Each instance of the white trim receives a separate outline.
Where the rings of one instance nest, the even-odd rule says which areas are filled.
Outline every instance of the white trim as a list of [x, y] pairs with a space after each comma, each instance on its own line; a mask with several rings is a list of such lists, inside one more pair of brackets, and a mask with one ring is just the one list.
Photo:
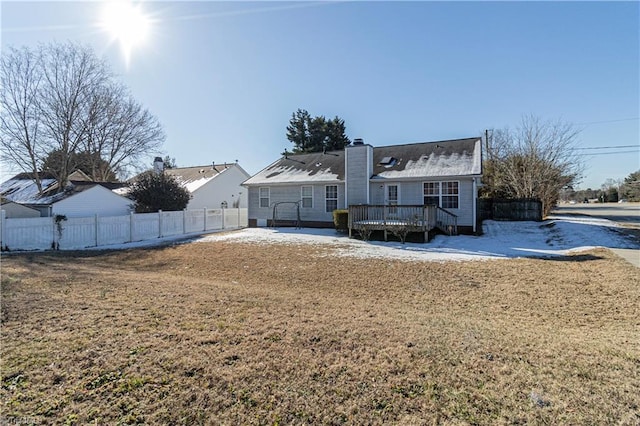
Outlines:
[[[345, 208], [349, 208], [348, 201], [348, 166], [347, 168], [348, 160], [348, 156], [349, 148], [348, 150], [346, 146], [345, 148], [345, 152], [344, 159], [345, 157], [344, 172], [344, 204]], [[325, 212], [326, 210], [326, 200], [325, 202]], [[325, 193], [325, 198], [326, 196], [326, 191]]]
[[386, 205], [390, 205], [389, 193], [388, 191], [389, 187], [394, 186], [397, 188], [397, 195], [396, 193], [397, 198], [395, 201], [396, 205], [402, 204], [401, 203], [401, 187], [399, 183], [393, 183], [389, 182], [391, 183], [386, 183], [384, 187], [384, 204]]
[[[314, 189], [313, 185], [301, 185], [300, 190], [301, 199], [301, 203], [300, 207], [302, 208], [309, 209], [313, 209], [314, 192], [313, 189]], [[304, 188], [311, 188], [311, 192], [310, 196], [305, 197], [303, 191]], [[306, 198], [310, 198], [311, 202], [311, 206], [306, 207], [305, 205], [304, 207], [304, 199]]]
[[[327, 201], [331, 200], [331, 201], [335, 200], [336, 204], [336, 209], [340, 208], [339, 207], [338, 200], [339, 191], [338, 189], [338, 185], [325, 185], [324, 198], [324, 213], [330, 213], [328, 212], [327, 211]], [[334, 198], [328, 198], [327, 195], [327, 188], [329, 187], [335, 187], [336, 193], [336, 197]]]
[[[367, 159], [367, 163], [366, 172], [368, 176], [366, 176], [365, 180], [370, 180], [373, 173], [373, 147], [369, 145], [366, 145], [367, 155], [366, 154]], [[366, 189], [366, 204], [370, 204], [370, 186], [367, 182]]]
[[[268, 186], [263, 186], [258, 188], [258, 196], [259, 200], [258, 204], [258, 208], [269, 208], [270, 206], [270, 187]], [[262, 197], [262, 189], [267, 189], [267, 193], [268, 193], [267, 197]], [[263, 207], [262, 204], [262, 199], [263, 199], [266, 198], [267, 200], [267, 207]]]
[[[425, 198], [424, 189], [424, 183], [434, 183], [438, 184], [438, 206], [442, 208], [457, 210], [461, 210], [461, 181], [457, 180], [434, 180], [430, 181], [422, 181], [422, 191], [423, 203]], [[443, 196], [457, 196], [458, 200], [457, 205], [459, 207], [443, 207]], [[443, 183], [448, 183], [453, 182], [457, 183], [457, 194], [443, 194]], [[432, 197], [436, 197], [433, 194]]]

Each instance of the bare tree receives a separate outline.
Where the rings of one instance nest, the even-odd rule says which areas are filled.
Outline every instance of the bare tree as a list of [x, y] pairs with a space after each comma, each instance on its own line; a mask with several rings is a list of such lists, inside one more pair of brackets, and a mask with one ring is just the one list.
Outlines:
[[518, 127], [512, 130], [508, 128], [493, 131], [485, 169], [487, 186], [484, 193], [492, 197], [512, 198], [533, 198], [542, 200], [544, 215], [548, 214], [558, 201], [560, 192], [563, 188], [576, 183], [580, 177], [583, 169], [583, 164], [575, 149], [576, 138], [579, 132], [570, 124], [559, 121], [544, 121], [534, 116], [525, 116]]
[[10, 161], [18, 168], [27, 173], [31, 174], [40, 192], [42, 187], [39, 171], [46, 153], [44, 142], [39, 133], [39, 91], [42, 80], [42, 68], [40, 58], [33, 52], [25, 48], [21, 49], [9, 48], [3, 54], [0, 60], [0, 149], [5, 161]]
[[83, 146], [84, 150], [89, 153], [94, 160], [92, 174], [95, 179], [104, 180], [112, 172], [121, 173], [129, 167], [137, 167], [140, 163], [140, 158], [156, 152], [160, 149], [165, 137], [162, 127], [156, 118], [129, 95], [125, 87], [116, 83], [95, 92], [90, 105], [85, 124], [86, 135]]
[[116, 81], [107, 64], [96, 56], [90, 48], [71, 43], [45, 45], [34, 51], [24, 48], [20, 50], [12, 49], [1, 57], [3, 85], [0, 89], [3, 109], [0, 146], [5, 159], [37, 177], [50, 153], [55, 153], [55, 162], [48, 161], [48, 170], [58, 181], [60, 190], [64, 190], [79, 153], [89, 160], [93, 180], [105, 180], [115, 172], [125, 174], [127, 168], [137, 163], [140, 157], [157, 154], [165, 138], [161, 125], [151, 113], [135, 101], [124, 86]]
[[68, 43], [43, 46], [41, 52], [44, 64], [43, 71], [45, 82], [40, 93], [40, 114], [49, 148], [58, 151], [60, 158], [57, 169], [50, 170], [56, 178], [61, 189], [66, 186], [69, 174], [73, 173], [71, 160], [74, 153], [79, 150], [86, 135], [85, 119], [94, 92], [105, 85], [112, 77], [107, 65], [98, 59], [90, 48]]

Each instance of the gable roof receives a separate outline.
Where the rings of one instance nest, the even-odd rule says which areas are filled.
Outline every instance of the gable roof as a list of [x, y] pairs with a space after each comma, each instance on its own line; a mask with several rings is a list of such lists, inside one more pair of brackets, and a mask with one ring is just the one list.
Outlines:
[[314, 182], [337, 183], [344, 180], [344, 151], [332, 151], [328, 152], [307, 153], [301, 154], [288, 154], [265, 168], [243, 183], [246, 185], [263, 184], [271, 183], [306, 182]]
[[30, 173], [21, 173], [0, 184], [0, 195], [7, 199], [16, 203], [28, 205], [49, 205], [96, 186], [101, 186], [107, 189], [112, 190], [126, 185], [125, 183], [115, 182], [96, 182], [85, 180], [88, 177], [83, 173], [74, 172], [69, 178], [79, 178], [79, 180], [70, 180], [68, 185], [63, 192], [57, 192], [58, 186], [57, 180], [51, 174], [41, 173], [40, 175], [43, 192], [39, 194], [37, 186]]
[[[478, 175], [482, 173], [481, 160], [481, 139], [476, 137], [463, 139], [373, 147], [373, 179], [423, 178], [453, 176]], [[337, 183], [345, 181], [345, 151], [331, 151], [324, 153], [289, 154], [277, 160], [244, 182], [244, 185], [256, 185], [298, 183]]]
[[183, 167], [177, 168], [165, 169], [164, 173], [172, 176], [191, 193], [208, 183], [232, 167], [237, 167], [240, 171], [247, 176], [250, 176], [236, 163], [227, 163], [223, 164], [218, 164], [203, 166]]
[[377, 179], [427, 177], [436, 177], [478, 175], [482, 174], [481, 163], [481, 138], [468, 138], [455, 140], [420, 143], [380, 147], [373, 150], [373, 174], [372, 178]]

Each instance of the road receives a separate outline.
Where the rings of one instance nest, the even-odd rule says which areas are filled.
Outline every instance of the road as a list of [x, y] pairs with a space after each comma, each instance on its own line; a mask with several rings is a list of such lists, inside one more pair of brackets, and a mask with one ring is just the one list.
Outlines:
[[640, 203], [606, 203], [602, 204], [561, 204], [551, 213], [561, 215], [586, 215], [598, 218], [608, 219], [625, 225], [640, 226]]
[[[557, 215], [585, 215], [597, 218], [606, 219], [619, 223], [631, 233], [637, 237], [640, 229], [640, 203], [606, 203], [602, 204], [561, 204], [551, 212]], [[628, 249], [612, 249], [617, 255], [623, 258], [640, 269], [640, 250]]]

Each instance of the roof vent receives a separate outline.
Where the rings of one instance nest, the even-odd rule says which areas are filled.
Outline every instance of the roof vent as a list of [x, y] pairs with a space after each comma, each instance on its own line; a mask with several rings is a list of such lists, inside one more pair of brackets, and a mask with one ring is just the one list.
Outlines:
[[362, 138], [356, 138], [353, 140], [353, 144], [354, 146], [359, 145], [364, 145], [364, 142]]

